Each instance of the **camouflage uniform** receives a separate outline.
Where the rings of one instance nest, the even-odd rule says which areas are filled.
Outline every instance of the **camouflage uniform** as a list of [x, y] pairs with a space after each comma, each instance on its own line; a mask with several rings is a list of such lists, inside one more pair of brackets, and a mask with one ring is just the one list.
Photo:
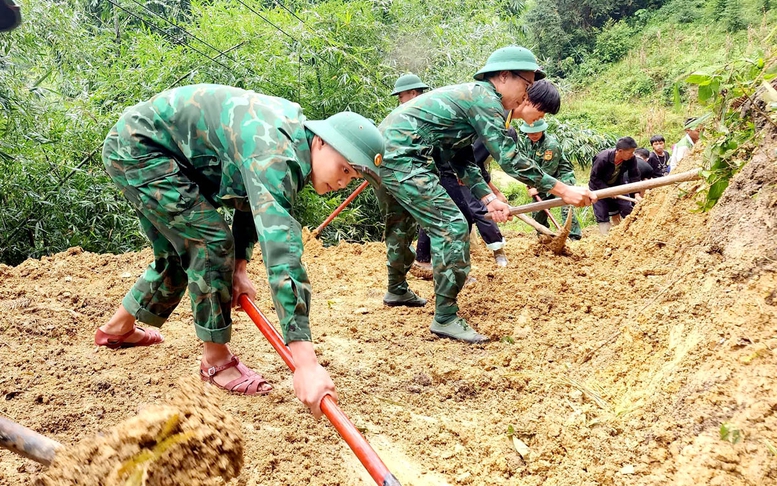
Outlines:
[[[576, 185], [576, 180], [573, 165], [564, 156], [556, 139], [551, 135], [544, 133], [541, 139], [535, 143], [525, 136], [520, 144], [521, 150], [535, 161], [546, 173], [551, 175], [567, 185]], [[581, 230], [578, 219], [573, 211], [570, 235], [574, 237], [581, 237]], [[547, 212], [542, 211], [532, 213], [532, 218], [544, 226], [549, 227]], [[562, 206], [560, 224], [565, 223], [570, 206]], [[549, 193], [540, 191], [538, 195], [544, 200], [553, 199], [557, 197]]]
[[[108, 173], [137, 213], [143, 229], [152, 244], [155, 259], [125, 297], [122, 305], [141, 322], [160, 327], [179, 303], [188, 285], [197, 335], [200, 340], [222, 344], [230, 341], [232, 280], [236, 258], [250, 260], [255, 241], [259, 240], [274, 303], [286, 341], [311, 341], [308, 318], [312, 288], [300, 260], [303, 250], [300, 224], [289, 214], [296, 194], [308, 180], [311, 172], [310, 144], [314, 135], [302, 125], [305, 120], [299, 105], [286, 100], [231, 87], [214, 85], [194, 85], [169, 90], [126, 110], [106, 138], [102, 156]], [[216, 208], [222, 206], [236, 209], [232, 231]]]
[[519, 153], [513, 140], [507, 133], [500, 96], [489, 82], [482, 81], [445, 87], [431, 91], [397, 107], [378, 127], [384, 135], [386, 150], [383, 163], [379, 168], [383, 186], [376, 192], [386, 216], [385, 234], [388, 262], [388, 291], [399, 295], [407, 289], [406, 275], [415, 257], [411, 244], [415, 235], [416, 221], [428, 233], [432, 242], [432, 259], [436, 299], [436, 319], [442, 323], [448, 320], [459, 310], [455, 300], [469, 273], [469, 235], [465, 219], [440, 184], [435, 162], [450, 162], [462, 181], [470, 187], [474, 195], [479, 199], [491, 193], [476, 165], [455, 163], [453, 156], [458, 150], [472, 144], [477, 138], [482, 138], [487, 149], [508, 175], [548, 192], [558, 181], [541, 171], [537, 165]]

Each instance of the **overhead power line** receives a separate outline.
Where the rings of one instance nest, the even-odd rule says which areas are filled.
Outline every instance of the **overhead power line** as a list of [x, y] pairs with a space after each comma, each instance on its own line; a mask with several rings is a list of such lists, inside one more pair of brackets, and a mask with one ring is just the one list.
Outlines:
[[[335, 42], [323, 34], [310, 27], [305, 21], [284, 5], [275, 0], [273, 0], [275, 4], [291, 14], [295, 18], [300, 22], [309, 33], [322, 39], [331, 47], [339, 49], [345, 56], [349, 56], [353, 59], [373, 78], [375, 78], [388, 89], [393, 89], [382, 78], [370, 70], [364, 60], [355, 55], [348, 52]], [[244, 6], [264, 21], [285, 35], [301, 45], [305, 45], [301, 41], [279, 27], [242, 0], [237, 0], [237, 2]], [[315, 55], [315, 58], [322, 60], [331, 67], [336, 70], [341, 70], [341, 67], [335, 65], [326, 58]]]

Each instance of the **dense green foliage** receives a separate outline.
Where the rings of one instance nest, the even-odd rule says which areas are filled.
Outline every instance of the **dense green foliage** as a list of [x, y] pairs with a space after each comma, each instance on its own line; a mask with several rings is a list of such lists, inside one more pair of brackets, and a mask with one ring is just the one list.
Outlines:
[[767, 38], [765, 57], [754, 59], [743, 59], [695, 72], [686, 78], [684, 82], [697, 86], [698, 99], [701, 104], [711, 110], [711, 120], [707, 123], [706, 136], [709, 141], [706, 146], [706, 166], [703, 174], [709, 185], [701, 189], [703, 197], [700, 203], [700, 210], [707, 210], [714, 206], [727, 187], [732, 176], [741, 169], [755, 147], [757, 139], [761, 134], [759, 125], [770, 124], [772, 129], [777, 129], [777, 116], [773, 112], [777, 111], [777, 91], [769, 83], [777, 77], [777, 54], [769, 41], [777, 32], [776, 28]]
[[[567, 75], [575, 70], [575, 66], [588, 58], [591, 53], [599, 60], [605, 62], [615, 61], [626, 55], [630, 47], [629, 43], [635, 34], [634, 23], [644, 16], [644, 12], [655, 9], [663, 4], [665, 0], [634, 0], [627, 2], [612, 0], [537, 0], [536, 6], [527, 13], [526, 20], [531, 37], [539, 51], [546, 60], [546, 68], [554, 75]], [[628, 25], [620, 19], [627, 19], [633, 23]]]
[[589, 53], [566, 78], [572, 88], [567, 99], [567, 108], [559, 115], [559, 119], [576, 121], [619, 136], [632, 135], [640, 145], [647, 145], [649, 137], [655, 133], [663, 133], [669, 145], [681, 139], [683, 118], [701, 113], [695, 102], [695, 90], [690, 85], [680, 84], [678, 104], [675, 99], [677, 81], [684, 79], [690, 73], [709, 66], [715, 66], [744, 57], [763, 57], [764, 40], [777, 22], [777, 11], [765, 9], [762, 0], [740, 0], [741, 19], [748, 28], [733, 32], [728, 30], [722, 13], [716, 15], [718, 0], [671, 0], [658, 10], [639, 12], [614, 27], [615, 33], [604, 30], [598, 38], [611, 38], [625, 30], [624, 23], [632, 26], [629, 44], [632, 48], [616, 63], [603, 62], [593, 51]]
[[[104, 173], [99, 155], [103, 136], [125, 108], [172, 86], [201, 82], [231, 84], [300, 102], [308, 118], [320, 118], [348, 108], [380, 121], [397, 103], [388, 95], [397, 75], [413, 70], [432, 86], [466, 82], [494, 49], [516, 41], [534, 49], [564, 92], [564, 109], [552, 123], [569, 157], [584, 167], [596, 151], [611, 144], [615, 136], [632, 135], [644, 144], [652, 132], [666, 130], [667, 140], [680, 135], [680, 121], [690, 108], [675, 106], [674, 85], [690, 72], [758, 51], [775, 15], [768, 0], [637, 0], [626, 3], [609, 0], [555, 0], [482, 2], [474, 0], [286, 0], [153, 0], [29, 0], [23, 3], [24, 23], [16, 31], [0, 36], [0, 213], [0, 262], [12, 263], [78, 245], [92, 251], [123, 252], [145, 244], [133, 214]], [[383, 229], [373, 191], [367, 189], [323, 234], [324, 241], [378, 239]], [[315, 227], [347, 194], [348, 190], [321, 198], [307, 188], [298, 198], [294, 212], [304, 225]], [[692, 102], [695, 91], [684, 84], [678, 92], [681, 104]]]

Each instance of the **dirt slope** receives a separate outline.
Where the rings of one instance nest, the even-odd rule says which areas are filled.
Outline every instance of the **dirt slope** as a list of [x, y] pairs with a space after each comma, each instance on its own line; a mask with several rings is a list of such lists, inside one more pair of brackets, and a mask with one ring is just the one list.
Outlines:
[[[325, 249], [310, 243], [305, 256], [314, 287], [312, 322], [318, 353], [337, 384], [343, 409], [360, 428], [403, 485], [662, 485], [669, 484], [754, 485], [777, 484], [777, 303], [775, 265], [777, 254], [777, 173], [773, 140], [733, 182], [730, 191], [711, 214], [693, 213], [695, 182], [653, 191], [629, 219], [605, 238], [592, 234], [568, 245], [570, 254], [556, 257], [525, 235], [508, 235], [509, 268], [496, 270], [483, 246], [473, 243], [473, 284], [461, 296], [462, 315], [494, 341], [481, 347], [434, 339], [428, 331], [433, 309], [388, 309], [381, 304], [386, 279], [383, 244], [346, 245]], [[149, 251], [122, 255], [94, 255], [75, 250], [0, 270], [0, 399], [0, 413], [66, 443], [75, 443], [135, 413], [140, 405], [161, 400], [180, 376], [196, 373], [199, 358], [188, 306], [183, 304], [164, 327], [165, 344], [149, 348], [114, 352], [92, 346], [93, 332], [110, 314], [151, 257]], [[293, 397], [284, 365], [245, 316], [238, 314], [232, 349], [274, 383], [277, 389], [266, 399], [221, 395], [222, 407], [241, 421], [245, 444], [245, 467], [233, 485], [352, 485], [371, 484], [352, 454], [325, 421], [315, 422]], [[0, 451], [0, 484], [31, 484], [39, 466]], [[260, 292], [256, 303], [275, 318], [260, 263], [250, 266]], [[720, 440], [720, 425], [725, 422], [742, 432], [737, 444]], [[510, 427], [531, 451], [526, 461], [519, 456], [507, 434]], [[412, 288], [431, 298], [431, 283], [413, 280]]]

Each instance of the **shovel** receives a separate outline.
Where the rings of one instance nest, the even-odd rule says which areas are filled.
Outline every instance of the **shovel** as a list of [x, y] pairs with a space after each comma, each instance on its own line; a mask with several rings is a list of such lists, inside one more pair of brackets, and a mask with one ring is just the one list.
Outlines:
[[[325, 395], [322, 399], [320, 405], [322, 411], [367, 470], [378, 486], [401, 486], [363, 436], [338, 406], [330, 395]], [[240, 306], [247, 314], [278, 353], [293, 373], [295, 368], [291, 352], [274, 326], [273, 327], [264, 315], [246, 294], [242, 294], [239, 298]]]
[[359, 185], [355, 191], [350, 195], [335, 209], [331, 215], [314, 230], [312, 231], [311, 236], [316, 239], [323, 229], [335, 219], [335, 217], [353, 201], [369, 184], [369, 181], [365, 181], [360, 185]]
[[63, 447], [61, 443], [40, 434], [32, 430], [5, 418], [0, 417], [0, 446], [15, 453], [39, 463], [45, 466], [49, 466], [53, 462], [57, 451]]
[[[516, 218], [530, 226], [543, 235], [552, 238], [548, 241], [546, 238], [543, 243], [549, 245], [554, 254], [559, 255], [563, 252], [566, 240], [571, 230], [572, 218], [572, 211], [570, 209], [563, 227], [559, 225], [560, 232], [556, 233], [552, 231], [532, 218], [522, 213], [514, 214]], [[490, 214], [485, 214], [486, 219], [491, 219]], [[554, 221], [554, 223], [559, 224]]]

